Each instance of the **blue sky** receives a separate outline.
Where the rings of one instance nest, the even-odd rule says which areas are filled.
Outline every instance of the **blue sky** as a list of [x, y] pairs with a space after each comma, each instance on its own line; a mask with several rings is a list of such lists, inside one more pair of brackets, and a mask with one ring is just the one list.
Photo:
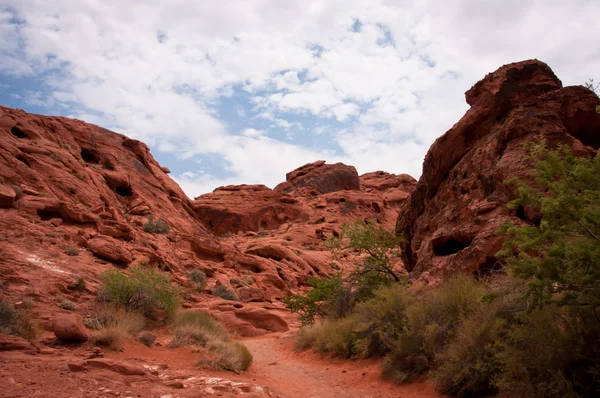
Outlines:
[[167, 167], [189, 196], [196, 196], [226, 184], [261, 183], [272, 187], [285, 179], [285, 174], [302, 164], [320, 159], [355, 165], [360, 173], [379, 170], [420, 176], [423, 157], [431, 143], [449, 128], [467, 111], [463, 93], [484, 75], [507, 63], [535, 57], [548, 63], [565, 84], [581, 84], [600, 71], [599, 25], [600, 2], [593, 0], [451, 0], [447, 1], [359, 0], [310, 0], [298, 2], [274, 0], [130, 1], [126, 8], [120, 0], [1, 0], [0, 5], [0, 104], [37, 113], [75, 117], [147, 142], [158, 161]]

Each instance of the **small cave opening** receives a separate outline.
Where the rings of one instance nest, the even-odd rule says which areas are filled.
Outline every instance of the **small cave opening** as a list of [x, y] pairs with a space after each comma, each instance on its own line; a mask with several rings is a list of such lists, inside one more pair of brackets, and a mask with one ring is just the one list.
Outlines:
[[268, 225], [266, 220], [261, 220], [260, 223], [261, 229], [267, 229], [267, 227]]
[[11, 134], [17, 138], [22, 139], [29, 138], [28, 134], [16, 126], [15, 126], [11, 128]]
[[50, 209], [39, 209], [37, 210], [37, 214], [43, 221], [47, 221], [49, 220], [58, 218], [62, 219], [62, 216], [58, 211]]
[[92, 164], [99, 164], [101, 159], [100, 158], [99, 154], [95, 150], [86, 148], [82, 148], [80, 155], [84, 162]]
[[376, 213], [381, 213], [381, 208], [379, 204], [375, 202], [372, 202], [371, 206]]
[[573, 116], [566, 121], [567, 129], [569, 133], [581, 141], [584, 145], [593, 147], [596, 150], [600, 148], [600, 120], [598, 117], [596, 112], [592, 111], [583, 111], [581, 110], [576, 112]]
[[520, 219], [524, 221], [528, 221], [527, 220], [525, 212], [525, 208], [521, 205], [518, 205], [518, 206], [516, 210], [516, 216]]
[[457, 253], [470, 246], [473, 240], [465, 236], [442, 236], [432, 240], [432, 248], [436, 256], [448, 256]]
[[76, 190], [71, 188], [71, 189], [68, 190], [68, 191], [71, 195], [75, 195], [76, 194]]
[[115, 189], [116, 194], [122, 197], [129, 197], [133, 195], [133, 192], [131, 187], [127, 186], [116, 186]]
[[16, 154], [16, 159], [25, 164], [26, 166], [31, 167], [30, 163], [26, 157], [22, 154], [18, 154], [17, 156]]
[[106, 161], [102, 164], [103, 169], [108, 170], [114, 171], [115, 169], [113, 165], [110, 162]]

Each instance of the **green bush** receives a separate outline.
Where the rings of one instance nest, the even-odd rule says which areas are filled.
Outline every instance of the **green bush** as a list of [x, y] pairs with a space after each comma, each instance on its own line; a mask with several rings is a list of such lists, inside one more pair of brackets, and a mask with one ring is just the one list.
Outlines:
[[317, 352], [324, 353], [328, 353], [349, 358], [355, 357], [357, 337], [354, 331], [356, 325], [353, 317], [330, 320], [324, 320], [321, 325], [307, 327], [317, 327], [318, 332], [312, 345], [313, 349]]
[[103, 273], [101, 277], [103, 283], [99, 292], [100, 296], [112, 303], [122, 306], [128, 311], [134, 310], [142, 312], [146, 316], [151, 318], [155, 316], [157, 308], [163, 310], [168, 318], [172, 318], [180, 305], [181, 300], [179, 290], [171, 281], [169, 277], [156, 270], [139, 265], [135, 265], [129, 271], [129, 275], [116, 270], [110, 270]]
[[11, 304], [0, 298], [0, 333], [9, 335], [18, 336], [30, 341], [34, 341], [38, 335], [38, 331], [34, 323], [32, 322], [28, 312], [23, 309], [15, 309]]
[[226, 300], [236, 301], [240, 300], [239, 299], [233, 290], [223, 285], [219, 285], [212, 288], [211, 291], [214, 296], [217, 296], [222, 298]]
[[355, 324], [354, 333], [357, 337], [356, 346], [356, 353], [358, 357], [366, 358], [383, 356], [393, 349], [399, 336], [406, 333], [408, 327], [406, 313], [407, 306], [413, 301], [404, 284], [396, 284], [389, 286], [382, 286], [375, 293], [374, 297], [357, 305], [351, 317]]
[[343, 317], [350, 313], [353, 306], [353, 299], [351, 293], [348, 288], [344, 286], [344, 282], [340, 275], [333, 277], [320, 279], [316, 278], [311, 278], [307, 281], [307, 285], [314, 288], [304, 295], [304, 294], [289, 295], [283, 298], [283, 302], [290, 311], [300, 315], [300, 319], [303, 325], [308, 325], [313, 323], [317, 317]]
[[145, 224], [144, 225], [144, 231], [148, 233], [157, 234], [168, 234], [170, 231], [170, 227], [166, 222], [161, 219], [155, 221], [154, 220], [150, 220]]

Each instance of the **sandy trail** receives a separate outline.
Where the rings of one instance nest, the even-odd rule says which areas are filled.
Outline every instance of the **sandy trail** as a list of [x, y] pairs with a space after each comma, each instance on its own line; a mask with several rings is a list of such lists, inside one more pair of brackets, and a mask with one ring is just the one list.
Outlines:
[[440, 397], [428, 383], [420, 383], [403, 386], [399, 386], [381, 379], [380, 374], [379, 361], [365, 360], [354, 361], [337, 358], [321, 358], [309, 350], [299, 353], [294, 351], [294, 337], [288, 334], [283, 336], [271, 335], [243, 340], [254, 356], [254, 362], [250, 369], [244, 376], [257, 383], [268, 387], [273, 393], [282, 398], [297, 398], [346, 397], [350, 398], [361, 397]]

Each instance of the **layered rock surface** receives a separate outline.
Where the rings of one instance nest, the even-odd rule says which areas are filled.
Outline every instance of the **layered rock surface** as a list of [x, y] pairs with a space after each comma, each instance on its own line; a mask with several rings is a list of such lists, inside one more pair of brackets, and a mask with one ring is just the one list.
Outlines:
[[[353, 167], [340, 164], [329, 165], [322, 161], [303, 166], [287, 174], [287, 181], [277, 189], [256, 185], [222, 187], [191, 201], [167, 174], [168, 170], [157, 163], [143, 143], [78, 120], [29, 114], [21, 110], [0, 107], [0, 278], [4, 296], [13, 302], [30, 301], [39, 323], [51, 332], [56, 316], [67, 316], [67, 311], [59, 309], [62, 297], [68, 296], [86, 317], [96, 295], [102, 271], [117, 267], [126, 270], [131, 264], [143, 264], [168, 272], [184, 288], [187, 308], [205, 308], [242, 335], [255, 335], [286, 330], [288, 321], [281, 311], [280, 297], [301, 287], [310, 276], [324, 276], [354, 264], [352, 256], [334, 261], [323, 243], [327, 237], [338, 234], [342, 224], [356, 218], [375, 219], [391, 228], [398, 214], [399, 204], [408, 197], [416, 182], [408, 176], [396, 176], [385, 173], [359, 176]], [[234, 291], [241, 301], [234, 306], [219, 304], [221, 299], [210, 294], [211, 288], [222, 285]], [[203, 270], [208, 276], [208, 289], [198, 292], [187, 277], [192, 268]], [[73, 289], [77, 276], [86, 280], [85, 290]], [[157, 222], [164, 224], [160, 234], [147, 226]]]
[[532, 163], [528, 160], [526, 149], [528, 143], [545, 139], [551, 148], [559, 144], [567, 144], [579, 155], [594, 154], [600, 145], [600, 118], [595, 111], [600, 101], [594, 93], [580, 86], [563, 88], [560, 81], [546, 64], [535, 59], [503, 66], [483, 79], [466, 92], [466, 100], [471, 107], [459, 122], [437, 140], [428, 151], [423, 166], [423, 173], [413, 193], [405, 203], [397, 223], [397, 232], [407, 239], [402, 249], [406, 268], [425, 282], [437, 283], [445, 276], [465, 271], [470, 272], [485, 271], [498, 265], [495, 256], [501, 245], [501, 239], [495, 232], [503, 221], [536, 223], [536, 211], [528, 208], [508, 209], [506, 203], [514, 198], [514, 190], [503, 181], [515, 177], [531, 182]]

